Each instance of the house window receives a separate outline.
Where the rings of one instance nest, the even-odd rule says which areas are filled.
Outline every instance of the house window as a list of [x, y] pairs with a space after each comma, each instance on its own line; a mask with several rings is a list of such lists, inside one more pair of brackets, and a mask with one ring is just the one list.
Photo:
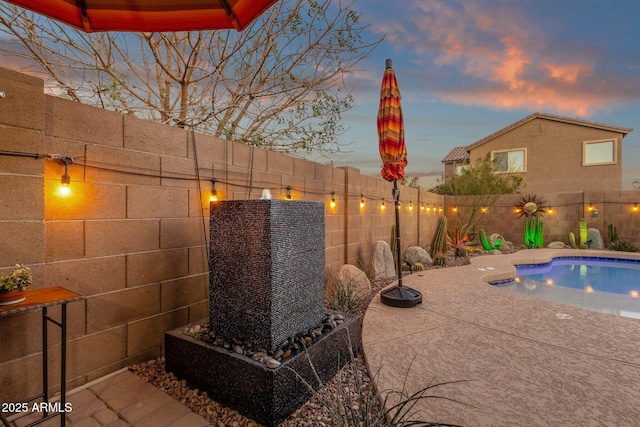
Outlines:
[[492, 152], [492, 157], [494, 168], [494, 172], [526, 172], [526, 149], [515, 149], [517, 150], [496, 151]]
[[467, 164], [455, 164], [454, 167], [454, 174], [459, 176], [463, 174], [464, 170], [468, 168], [470, 166]]
[[600, 140], [598, 141], [587, 141], [583, 142], [583, 166], [600, 165], [613, 164], [617, 163], [616, 145], [614, 140]]

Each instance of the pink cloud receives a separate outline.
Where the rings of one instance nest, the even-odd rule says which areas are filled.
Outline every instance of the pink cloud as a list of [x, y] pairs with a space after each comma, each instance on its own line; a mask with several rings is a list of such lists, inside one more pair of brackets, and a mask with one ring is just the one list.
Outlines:
[[409, 45], [431, 63], [443, 68], [452, 69], [452, 76], [457, 76], [461, 83], [452, 89], [451, 79], [437, 95], [450, 102], [467, 105], [481, 105], [501, 109], [520, 108], [555, 112], [588, 117], [597, 110], [608, 110], [614, 102], [615, 90], [594, 90], [594, 72], [596, 64], [594, 58], [566, 51], [558, 58], [551, 47], [547, 45], [545, 30], [532, 20], [524, 11], [508, 3], [488, 2], [469, 2], [457, 4], [451, 1], [429, 2], [414, 0], [411, 12], [411, 25], [400, 26], [396, 23], [384, 26], [387, 39], [394, 43]]

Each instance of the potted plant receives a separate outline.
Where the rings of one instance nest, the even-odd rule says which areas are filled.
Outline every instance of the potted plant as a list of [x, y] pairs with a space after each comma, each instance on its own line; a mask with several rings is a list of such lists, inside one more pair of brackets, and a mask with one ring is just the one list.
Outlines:
[[30, 269], [22, 264], [16, 264], [18, 268], [12, 271], [8, 276], [0, 275], [0, 306], [17, 303], [24, 301], [26, 297], [26, 292], [32, 283], [32, 277]]

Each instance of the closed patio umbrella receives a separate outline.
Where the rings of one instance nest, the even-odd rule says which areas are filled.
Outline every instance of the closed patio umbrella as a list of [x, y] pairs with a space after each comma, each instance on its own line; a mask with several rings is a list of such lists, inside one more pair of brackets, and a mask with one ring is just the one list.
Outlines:
[[109, 31], [152, 32], [185, 31], [227, 29], [234, 29], [241, 31], [278, 0], [7, 0], [9, 2], [67, 24], [86, 32]]
[[387, 59], [381, 87], [380, 101], [377, 122], [379, 141], [379, 149], [383, 165], [381, 172], [382, 177], [386, 180], [395, 183], [392, 194], [395, 204], [395, 209], [397, 252], [397, 261], [398, 285], [385, 291], [380, 295], [383, 303], [390, 306], [407, 308], [412, 307], [422, 302], [422, 297], [421, 293], [402, 284], [401, 253], [400, 238], [399, 201], [400, 191], [397, 184], [397, 180], [403, 180], [405, 176], [404, 169], [407, 164], [407, 152], [404, 137], [404, 124], [400, 102], [401, 97], [395, 74], [392, 68], [391, 59]]

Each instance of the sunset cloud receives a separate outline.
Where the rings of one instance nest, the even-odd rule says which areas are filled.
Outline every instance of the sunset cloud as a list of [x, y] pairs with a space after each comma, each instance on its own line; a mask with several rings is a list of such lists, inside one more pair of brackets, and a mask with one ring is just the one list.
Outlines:
[[403, 22], [382, 20], [376, 30], [384, 33], [387, 40], [394, 49], [403, 52], [413, 51], [425, 67], [438, 67], [442, 69], [424, 77], [425, 85], [442, 100], [463, 105], [474, 105], [500, 109], [521, 109], [550, 111], [575, 116], [588, 117], [596, 112], [609, 110], [623, 99], [631, 97], [631, 93], [625, 93], [609, 79], [599, 79], [597, 71], [599, 65], [597, 53], [585, 54], [583, 50], [560, 49], [556, 44], [563, 42], [551, 39], [544, 27], [515, 2], [480, 1], [468, 2], [445, 1], [427, 2], [412, 0]]

